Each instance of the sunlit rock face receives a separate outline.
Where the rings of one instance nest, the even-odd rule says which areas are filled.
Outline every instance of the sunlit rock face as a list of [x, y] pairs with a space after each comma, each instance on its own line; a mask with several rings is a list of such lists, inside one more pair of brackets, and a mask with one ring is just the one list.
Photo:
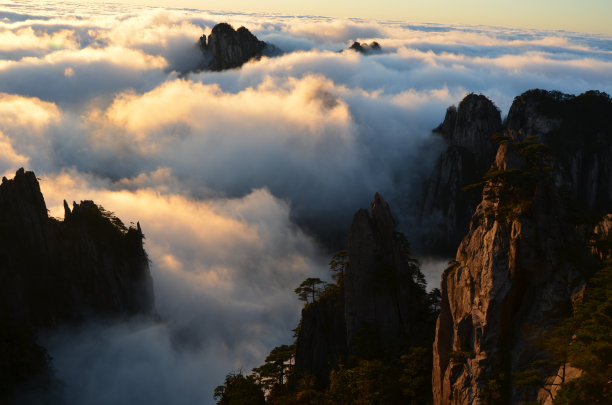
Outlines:
[[[35, 174], [20, 169], [12, 180], [3, 178], [0, 190], [0, 302], [2, 340], [19, 341], [18, 345], [0, 345], [0, 356], [12, 372], [21, 370], [16, 382], [45, 369], [46, 359], [34, 342], [35, 331], [68, 323], [79, 322], [92, 317], [154, 316], [153, 286], [146, 253], [143, 247], [143, 236], [139, 225], [128, 229], [115, 217], [90, 201], [75, 203], [71, 211], [65, 203], [66, 216], [63, 221], [48, 216], [47, 209]], [[24, 369], [10, 362], [20, 358], [28, 358], [32, 362]]]
[[424, 243], [427, 249], [443, 254], [454, 252], [460, 241], [467, 231], [470, 218], [479, 202], [479, 194], [463, 192], [462, 188], [480, 180], [494, 160], [496, 148], [496, 143], [490, 138], [496, 133], [501, 131], [502, 127], [500, 112], [488, 98], [482, 95], [470, 94], [461, 101], [458, 108], [451, 106], [447, 111], [444, 121], [434, 132], [440, 135], [448, 145], [446, 151], [439, 157], [434, 170], [427, 183], [421, 209], [420, 220], [423, 227], [427, 229]]
[[[548, 354], [536, 344], [538, 337], [551, 330], [569, 314], [598, 258], [593, 257], [589, 241], [593, 233], [606, 232], [606, 218], [598, 224], [582, 220], [577, 213], [584, 212], [597, 216], [612, 210], [608, 192], [612, 172], [601, 170], [610, 164], [609, 148], [612, 140], [612, 131], [602, 114], [611, 114], [609, 97], [601, 94], [587, 94], [576, 97], [533, 91], [516, 98], [508, 119], [507, 141], [499, 145], [493, 168], [500, 174], [517, 173], [528, 183], [519, 186], [500, 183], [500, 177], [492, 178], [484, 185], [483, 198], [471, 219], [469, 231], [459, 246], [455, 259], [441, 277], [442, 301], [434, 345], [433, 395], [435, 404], [472, 404], [501, 403], [515, 404], [544, 398], [547, 394], [532, 387], [513, 386], [512, 376], [530, 367], [534, 360], [547, 359]], [[558, 370], [542, 367], [538, 370], [551, 382]], [[534, 163], [534, 151], [542, 152], [540, 163]], [[581, 184], [586, 178], [596, 183]], [[591, 112], [582, 110], [582, 102]], [[508, 191], [505, 195], [494, 190]], [[569, 142], [575, 147], [566, 149]]]
[[237, 30], [227, 23], [221, 23], [214, 26], [211, 33], [207, 39], [205, 35], [200, 38], [199, 45], [206, 58], [206, 69], [214, 71], [218, 71], [240, 67], [245, 63], [253, 58], [261, 56], [267, 47], [272, 48], [264, 42], [259, 40], [245, 27], [241, 27]]

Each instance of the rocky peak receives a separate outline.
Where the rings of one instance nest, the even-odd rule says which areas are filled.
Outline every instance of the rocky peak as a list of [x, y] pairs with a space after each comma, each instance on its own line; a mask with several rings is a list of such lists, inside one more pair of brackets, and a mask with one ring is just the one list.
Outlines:
[[[447, 114], [445, 120], [439, 128], [444, 129], [453, 129], [450, 131], [442, 132], [442, 135], [451, 146], [459, 146], [470, 152], [473, 156], [478, 166], [489, 166], [495, 154], [497, 145], [492, 141], [491, 136], [497, 132], [501, 132], [501, 117], [500, 112], [494, 104], [484, 95], [469, 94], [461, 101], [455, 114], [452, 110], [447, 110]], [[448, 118], [450, 122], [445, 122]], [[450, 126], [453, 121], [454, 125]]]
[[349, 47], [349, 51], [350, 50], [363, 54], [377, 53], [382, 51], [382, 49], [379, 43], [375, 41], [371, 42], [370, 44], [364, 43], [360, 43], [356, 41]]
[[0, 347], [0, 375], [11, 377], [0, 385], [0, 402], [17, 385], [36, 375], [44, 378], [50, 374], [49, 361], [44, 349], [36, 343], [36, 331], [62, 324], [79, 322], [91, 317], [153, 316], [154, 312], [153, 286], [140, 227], [127, 229], [116, 217], [91, 201], [84, 201], [70, 209], [64, 200], [65, 217], [63, 222], [49, 217], [37, 178], [32, 172], [19, 169], [12, 180], [4, 178], [0, 187], [0, 300], [0, 342], [14, 342]]
[[479, 195], [463, 192], [462, 188], [479, 181], [493, 162], [496, 150], [496, 143], [491, 139], [494, 134], [501, 131], [502, 127], [500, 112], [488, 98], [482, 95], [468, 94], [456, 108], [452, 106], [448, 108], [443, 122], [433, 131], [441, 136], [449, 145], [439, 158], [426, 186], [421, 208], [420, 219], [422, 228], [427, 230], [423, 238], [426, 249], [441, 254], [449, 254], [454, 251], [468, 228], [469, 219], [473, 213], [479, 200]]
[[[494, 166], [488, 174], [481, 201], [472, 217], [467, 234], [459, 246], [455, 259], [443, 274], [441, 284], [442, 298], [434, 345], [434, 362], [433, 385], [435, 404], [522, 403], [526, 401], [543, 401], [548, 393], [531, 386], [513, 385], [513, 376], [532, 367], [543, 376], [549, 390], [557, 389], [551, 385], [557, 370], [540, 366], [531, 366], [536, 360], [547, 360], [548, 353], [535, 343], [568, 316], [598, 258], [594, 257], [588, 235], [593, 234], [591, 225], [579, 222], [574, 203], [581, 200], [581, 187], [571, 188], [589, 173], [593, 173], [588, 187], [607, 187], [610, 183], [612, 170], [600, 171], [600, 167], [609, 167], [612, 154], [605, 148], [605, 156], [589, 148], [589, 129], [576, 135], [581, 140], [570, 153], [547, 143], [566, 131], [565, 125], [590, 128], [602, 139], [607, 137], [606, 123], [594, 129], [588, 115], [574, 116], [577, 122], [566, 121], [569, 115], [543, 111], [550, 94], [529, 93], [516, 99], [505, 140], [497, 151]], [[553, 100], [556, 107], [562, 108], [572, 97], [554, 95]], [[593, 231], [606, 234], [607, 217]], [[581, 208], [593, 214], [592, 206], [584, 203]], [[600, 206], [610, 212], [612, 205], [608, 202]], [[576, 163], [567, 165], [567, 158]], [[557, 181], [567, 176], [569, 181]]]
[[206, 36], [202, 36], [199, 41], [199, 45], [206, 58], [207, 62], [206, 69], [216, 71], [237, 68], [253, 58], [260, 57], [268, 45], [264, 42], [259, 40], [245, 27], [241, 27], [237, 30], [227, 23], [221, 23], [214, 26], [211, 33], [206, 39]]
[[607, 210], [612, 204], [612, 186], [609, 175], [612, 170], [612, 125], [612, 100], [605, 92], [589, 91], [577, 96], [570, 95], [554, 91], [536, 90], [528, 91], [517, 97], [511, 106], [506, 125], [508, 133], [514, 140], [521, 141], [530, 136], [534, 137], [551, 148], [554, 159], [553, 165], [556, 185], [567, 190], [584, 210]]
[[413, 343], [420, 338], [419, 330], [423, 323], [421, 318], [426, 309], [422, 308], [421, 292], [414, 279], [417, 275], [418, 269], [410, 259], [406, 240], [396, 232], [395, 224], [388, 203], [377, 193], [371, 206], [371, 214], [366, 210], [360, 210], [355, 214], [350, 230], [348, 244], [349, 263], [345, 275], [345, 305], [347, 336], [353, 351], [360, 349], [354, 345], [355, 339], [366, 334], [373, 334], [382, 347], [393, 348], [403, 344]]
[[147, 257], [142, 244], [142, 234], [136, 229], [126, 229], [120, 220], [91, 201], [84, 201], [70, 209], [64, 200], [65, 220], [61, 221], [49, 217], [37, 178], [33, 173], [20, 169], [12, 180], [5, 180], [0, 187], [0, 255], [4, 263], [1, 271], [5, 281], [0, 288], [2, 300], [0, 306], [9, 308], [23, 324], [38, 327], [52, 326], [58, 323], [75, 321], [87, 313], [97, 313], [101, 315], [126, 314], [153, 314], [153, 292]]

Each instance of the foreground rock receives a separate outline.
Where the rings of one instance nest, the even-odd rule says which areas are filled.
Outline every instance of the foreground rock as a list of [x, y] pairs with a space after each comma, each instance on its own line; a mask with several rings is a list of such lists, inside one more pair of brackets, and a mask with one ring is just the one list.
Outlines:
[[143, 235], [139, 226], [127, 229], [120, 220], [91, 201], [83, 201], [70, 209], [65, 202], [65, 217], [63, 221], [50, 218], [35, 174], [20, 169], [11, 181], [3, 177], [0, 192], [0, 340], [11, 345], [0, 344], [0, 374], [11, 377], [0, 386], [0, 395], [6, 395], [16, 384], [26, 381], [31, 377], [48, 371], [48, 360], [44, 351], [35, 341], [37, 331], [66, 323], [73, 324], [94, 317], [152, 316], [154, 312], [153, 286], [146, 253], [143, 247]]
[[263, 41], [258, 40], [247, 28], [241, 27], [236, 30], [230, 25], [226, 23], [221, 23], [213, 27], [212, 31], [207, 38], [204, 34], [199, 41], [199, 46], [205, 57], [205, 61], [201, 67], [205, 70], [219, 71], [230, 69], [239, 68], [245, 63], [253, 59], [256, 59], [264, 55], [271, 56], [280, 52], [276, 47]]
[[416, 283], [421, 275], [417, 265], [410, 257], [408, 242], [398, 233], [388, 203], [377, 193], [371, 205], [371, 215], [367, 210], [361, 209], [355, 214], [350, 230], [348, 244], [349, 261], [345, 277], [345, 306], [348, 341], [354, 344], [354, 339], [361, 334], [372, 334], [382, 347], [395, 348], [405, 345], [420, 343], [424, 332], [424, 324], [427, 320], [428, 308], [424, 305], [423, 288]]
[[[571, 314], [572, 308], [580, 299], [585, 283], [602, 258], [592, 254], [592, 234], [609, 232], [606, 218], [596, 225], [597, 219], [612, 211], [610, 162], [612, 138], [608, 117], [612, 115], [612, 103], [608, 96], [593, 92], [576, 97], [534, 90], [515, 99], [508, 118], [508, 128], [496, 155], [494, 167], [488, 172], [482, 199], [471, 219], [469, 231], [459, 246], [455, 260], [442, 276], [442, 299], [434, 346], [433, 394], [435, 404], [518, 404], [527, 401], [548, 401], [558, 387], [553, 385], [559, 370], [546, 363], [551, 354], [537, 343]], [[530, 368], [543, 377], [541, 384], [521, 385], [514, 378]], [[566, 381], [572, 376], [568, 371]]]
[[349, 356], [354, 358], [398, 357], [411, 346], [428, 346], [432, 338], [434, 322], [427, 295], [424, 288], [424, 278], [415, 261], [411, 259], [408, 243], [398, 231], [388, 204], [380, 195], [376, 194], [369, 210], [362, 209], [355, 214], [350, 230], [347, 253], [348, 263], [338, 285], [330, 286], [319, 299], [306, 305], [302, 312], [302, 317], [296, 343], [296, 370], [309, 373], [317, 378], [319, 389], [329, 385], [330, 372], [338, 367], [339, 362]]

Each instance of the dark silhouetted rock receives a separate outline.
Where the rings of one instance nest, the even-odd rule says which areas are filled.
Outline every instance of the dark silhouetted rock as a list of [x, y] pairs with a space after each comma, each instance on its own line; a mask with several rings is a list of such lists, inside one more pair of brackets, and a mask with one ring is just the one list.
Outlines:
[[349, 50], [352, 50], [363, 54], [367, 54], [380, 52], [383, 50], [382, 49], [379, 43], [375, 41], [369, 44], [365, 43], [360, 43], [356, 41], [349, 47]]
[[552, 91], [530, 90], [515, 98], [508, 115], [507, 128], [514, 139], [520, 141], [529, 136], [535, 136], [554, 151], [554, 169], [556, 185], [565, 188], [579, 203], [584, 209], [606, 211], [612, 204], [612, 180], [609, 175], [612, 171], [612, 114], [612, 101], [606, 93], [595, 91], [589, 91], [577, 96]]
[[300, 326], [296, 342], [295, 369], [301, 372], [306, 371], [315, 376], [318, 384], [323, 388], [329, 385], [330, 372], [337, 366], [341, 358], [347, 354], [347, 348], [344, 297], [344, 289], [338, 288], [336, 293], [327, 295], [305, 307], [302, 311]]
[[0, 298], [0, 343], [22, 338], [20, 344], [0, 345], [0, 373], [5, 376], [7, 371], [17, 378], [11, 384], [20, 382], [37, 373], [48, 371], [44, 349], [39, 347], [34, 340], [38, 330], [68, 323], [76, 323], [91, 317], [110, 317], [138, 315], [152, 316], [154, 312], [153, 287], [146, 254], [143, 247], [143, 235], [139, 229], [124, 227], [120, 220], [90, 201], [83, 201], [72, 209], [64, 201], [65, 221], [50, 218], [35, 174], [19, 169], [13, 180], [5, 180], [0, 186]]
[[482, 95], [470, 94], [461, 101], [458, 109], [453, 106], [449, 107], [443, 123], [433, 131], [442, 136], [448, 145], [447, 149], [438, 159], [434, 171], [428, 180], [420, 214], [421, 226], [427, 230], [423, 243], [428, 251], [443, 254], [449, 254], [455, 251], [461, 239], [467, 232], [469, 221], [480, 199], [479, 193], [469, 193], [462, 191], [464, 187], [479, 181], [493, 162], [497, 145], [491, 138], [496, 133], [502, 131], [502, 126], [500, 112], [488, 98]]
[[347, 334], [348, 341], [353, 352], [359, 350], [356, 340], [368, 335], [367, 339], [378, 341], [380, 347], [392, 350], [400, 347], [419, 343], [425, 333], [424, 326], [427, 310], [423, 303], [424, 290], [414, 282], [419, 276], [419, 269], [409, 256], [407, 242], [397, 231], [388, 203], [377, 193], [371, 206], [371, 214], [366, 210], [360, 210], [355, 214], [350, 230], [348, 244], [349, 263], [345, 275], [345, 303]]
[[337, 368], [340, 361], [348, 358], [382, 358], [386, 356], [397, 357], [409, 346], [430, 344], [433, 335], [434, 325], [423, 284], [424, 280], [416, 262], [410, 258], [408, 244], [404, 237], [396, 231], [395, 224], [388, 203], [377, 193], [371, 206], [371, 213], [367, 210], [359, 210], [355, 215], [351, 226], [347, 250], [348, 264], [344, 272], [343, 282], [328, 288], [321, 298], [304, 307], [296, 344], [296, 370], [302, 372], [306, 371], [315, 376], [321, 389], [329, 384], [330, 371]]
[[213, 27], [212, 31], [208, 38], [204, 35], [199, 39], [199, 46], [205, 57], [205, 65], [201, 67], [206, 70], [219, 71], [229, 69], [237, 68], [252, 59], [260, 57], [263, 55], [270, 56], [280, 53], [278, 49], [272, 45], [257, 39], [246, 27], [241, 27], [237, 30], [227, 23], [221, 23]]

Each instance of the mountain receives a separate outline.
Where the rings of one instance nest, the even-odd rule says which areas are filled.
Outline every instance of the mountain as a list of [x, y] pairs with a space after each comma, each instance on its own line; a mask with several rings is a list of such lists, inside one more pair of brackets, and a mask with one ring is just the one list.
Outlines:
[[[424, 279], [416, 261], [411, 258], [408, 244], [403, 235], [396, 231], [396, 224], [388, 204], [381, 195], [376, 194], [369, 210], [359, 210], [354, 216], [350, 231], [346, 252], [339, 252], [335, 260], [339, 261], [341, 269], [337, 284], [328, 286], [318, 298], [304, 307], [296, 341], [295, 362], [296, 375], [313, 375], [316, 379], [316, 386], [319, 390], [330, 386], [330, 377], [340, 364], [348, 369], [359, 366], [363, 360], [389, 361], [401, 368], [399, 360], [402, 354], [408, 353], [411, 347], [426, 347], [432, 339], [434, 323], [429, 297], [424, 290]], [[424, 381], [427, 392], [428, 381]]]
[[[443, 137], [449, 146], [442, 154], [429, 182], [424, 216], [437, 216], [444, 232], [437, 228], [431, 235], [446, 243], [447, 250], [462, 233], [455, 256], [442, 276], [439, 302], [435, 290], [426, 294], [423, 277], [410, 254], [408, 242], [398, 233], [388, 204], [377, 194], [369, 210], [359, 210], [352, 220], [346, 252], [337, 252], [330, 264], [338, 282], [323, 289], [304, 307], [295, 345], [295, 369], [291, 370], [292, 346], [275, 348], [262, 368], [255, 369], [251, 380], [268, 379], [268, 403], [298, 404], [305, 403], [421, 403], [474, 405], [539, 403], [546, 404], [609, 403], [612, 343], [610, 309], [612, 305], [612, 124], [612, 101], [607, 94], [592, 91], [576, 96], [533, 89], [515, 98], [505, 123], [501, 122], [499, 111], [486, 96], [470, 94], [456, 108], [450, 107], [435, 135]], [[439, 311], [433, 333], [432, 318]], [[434, 251], [442, 245], [428, 244]]]
[[202, 64], [201, 69], [215, 71], [238, 68], [250, 60], [258, 58], [264, 55], [268, 56], [272, 56], [280, 53], [280, 50], [273, 45], [259, 40], [245, 27], [241, 27], [236, 30], [230, 25], [226, 23], [219, 23], [213, 27], [212, 32], [207, 37], [204, 35], [200, 38], [198, 44], [205, 57], [205, 62]]
[[435, 253], [444, 255], [453, 254], [468, 229], [469, 221], [480, 199], [478, 193], [466, 193], [461, 189], [480, 180], [494, 160], [497, 146], [491, 137], [502, 130], [502, 123], [499, 110], [485, 95], [470, 94], [463, 99], [457, 109], [454, 105], [448, 108], [443, 123], [434, 130], [434, 134], [441, 136], [448, 146], [437, 160], [435, 167], [427, 182], [419, 216], [424, 240], [420, 242], [430, 254]]
[[72, 210], [64, 201], [65, 216], [63, 221], [50, 217], [35, 173], [19, 169], [12, 180], [3, 178], [0, 187], [0, 339], [0, 374], [10, 377], [1, 379], [0, 395], [4, 396], [19, 383], [23, 383], [33, 376], [49, 372], [49, 362], [44, 350], [36, 342], [37, 331], [65, 324], [75, 324], [94, 317], [99, 318], [137, 316], [154, 316], [153, 282], [150, 274], [148, 258], [143, 246], [144, 237], [139, 225], [127, 229], [117, 217], [91, 201], [74, 202]]
[[379, 53], [382, 52], [382, 48], [378, 42], [374, 41], [369, 44], [365, 43], [360, 43], [356, 41], [347, 49], [360, 53], [365, 54]]
[[554, 92], [534, 90], [517, 97], [509, 111], [505, 132], [496, 138], [500, 144], [493, 165], [485, 176], [481, 201], [471, 219], [468, 232], [459, 245], [455, 259], [443, 274], [441, 285], [442, 298], [434, 345], [433, 391], [435, 404], [515, 404], [538, 400], [549, 404], [558, 391], [560, 381], [568, 382], [582, 373], [568, 360], [557, 362], [554, 354], [560, 347], [568, 348], [577, 335], [573, 332], [554, 346], [547, 345], [572, 314], [576, 314], [590, 290], [587, 281], [606, 263], [601, 261], [610, 255], [609, 246], [595, 252], [596, 241], [610, 238], [606, 214], [612, 212], [611, 188], [612, 132], [608, 117], [612, 116], [612, 102], [606, 94], [589, 92], [576, 97]]

